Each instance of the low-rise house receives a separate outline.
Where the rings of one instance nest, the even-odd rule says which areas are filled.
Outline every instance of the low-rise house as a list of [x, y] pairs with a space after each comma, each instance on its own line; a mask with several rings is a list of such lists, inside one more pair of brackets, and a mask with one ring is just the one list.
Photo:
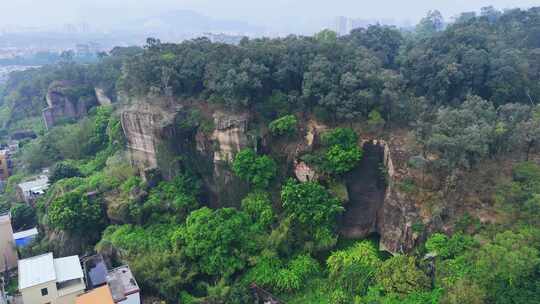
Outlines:
[[30, 244], [36, 239], [38, 235], [38, 231], [36, 227], [34, 227], [34, 228], [26, 230], [13, 233], [13, 238], [15, 242], [16, 247], [23, 248]]
[[11, 215], [9, 212], [7, 213], [0, 214], [0, 272], [12, 269], [17, 267], [17, 254], [16, 249], [15, 242], [13, 238], [13, 231], [11, 223]]
[[107, 281], [112, 293], [113, 299], [115, 303], [128, 304], [140, 304], [140, 290], [136, 281], [128, 265], [125, 265], [111, 270], [107, 276]]
[[[99, 302], [92, 302], [92, 299], [102, 299], [106, 297], [108, 302], [102, 302], [105, 303], [135, 304], [141, 304], [140, 295], [140, 290], [136, 281], [128, 265], [122, 266], [108, 271], [105, 261], [101, 255], [95, 255], [84, 259], [83, 262], [88, 292], [84, 295], [77, 298], [77, 304], [82, 304], [97, 303]], [[110, 293], [110, 299], [108, 295]]]
[[45, 193], [49, 186], [49, 179], [47, 175], [40, 175], [31, 180], [18, 184], [17, 189], [17, 198], [20, 200], [25, 202], [29, 204], [33, 203], [37, 198]]
[[83, 293], [85, 289], [82, 270], [78, 256], [72, 256], [54, 259], [52, 253], [48, 253], [19, 261], [19, 289], [22, 295], [23, 304], [74, 304], [77, 296]]
[[95, 289], [76, 298], [76, 304], [115, 304], [112, 296], [111, 291], [108, 285], [104, 285]]

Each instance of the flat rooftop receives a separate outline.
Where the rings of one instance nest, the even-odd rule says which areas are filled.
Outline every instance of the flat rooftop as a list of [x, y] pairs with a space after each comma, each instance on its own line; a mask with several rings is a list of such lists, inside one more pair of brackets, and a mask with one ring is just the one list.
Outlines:
[[42, 284], [48, 282], [56, 280], [56, 274], [54, 264], [53, 254], [50, 253], [45, 254], [26, 259], [20, 260], [18, 261], [19, 283], [19, 289], [23, 289], [31, 287]]
[[125, 299], [128, 295], [138, 293], [139, 289], [138, 285], [134, 278], [129, 266], [125, 265], [111, 270], [107, 276], [107, 281], [111, 290], [115, 302]]
[[38, 231], [36, 227], [34, 227], [34, 228], [22, 231], [17, 232], [13, 234], [13, 237], [15, 240], [28, 237], [36, 236], [38, 235]]

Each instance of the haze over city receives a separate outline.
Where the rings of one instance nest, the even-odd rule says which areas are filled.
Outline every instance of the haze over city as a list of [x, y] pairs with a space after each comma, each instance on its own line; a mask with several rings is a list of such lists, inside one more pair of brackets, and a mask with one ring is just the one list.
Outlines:
[[142, 0], [138, 1], [124, 0], [113, 1], [105, 0], [51, 0], [45, 1], [20, 0], [16, 1], [0, 1], [0, 27], [10, 26], [57, 26], [68, 23], [86, 23], [97, 28], [116, 27], [127, 21], [156, 16], [173, 10], [191, 10], [208, 17], [245, 22], [254, 26], [263, 27], [268, 31], [291, 32], [315, 31], [329, 22], [336, 16], [387, 21], [401, 25], [414, 24], [430, 10], [438, 9], [446, 19], [466, 11], [477, 11], [484, 6], [493, 6], [499, 9], [520, 7], [526, 8], [539, 3], [534, 0], [480, 0], [476, 1], [460, 0], [445, 0], [437, 1], [423, 0], [401, 1], [390, 0], [374, 1], [342, 0], [335, 1], [311, 0], [300, 0], [296, 1], [286, 0], [264, 1], [234, 0], [227, 1], [205, 0]]

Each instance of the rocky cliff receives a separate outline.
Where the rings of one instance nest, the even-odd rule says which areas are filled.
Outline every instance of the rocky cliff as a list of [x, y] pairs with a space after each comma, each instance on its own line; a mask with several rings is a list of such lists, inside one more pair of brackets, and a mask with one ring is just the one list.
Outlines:
[[143, 172], [150, 172], [157, 169], [164, 178], [170, 179], [182, 168], [189, 168], [198, 174], [204, 182], [206, 199], [209, 205], [217, 207], [237, 204], [246, 192], [246, 185], [233, 175], [230, 169], [230, 164], [235, 154], [249, 145], [248, 132], [249, 116], [245, 113], [235, 113], [223, 111], [216, 111], [210, 114], [214, 131], [202, 130], [200, 122], [194, 121], [191, 116], [195, 109], [179, 107], [172, 108], [141, 102], [122, 110], [121, 120], [131, 161], [137, 167]]
[[[403, 180], [412, 177], [407, 164], [411, 153], [407, 150], [403, 139], [405, 134], [391, 134], [387, 141], [366, 135], [358, 144], [364, 149], [364, 156], [358, 167], [346, 175], [344, 179], [349, 200], [345, 205], [346, 210], [340, 221], [340, 232], [344, 237], [356, 239], [364, 238], [374, 233], [379, 235], [381, 249], [394, 253], [405, 252], [413, 248], [421, 235], [413, 229], [414, 224], [424, 222], [420, 215], [420, 211], [415, 202], [408, 194], [401, 191], [399, 185]], [[324, 178], [304, 162], [298, 159], [301, 154], [312, 150], [320, 139], [320, 135], [326, 130], [326, 126], [311, 121], [306, 124], [306, 135], [298, 145], [294, 169], [295, 176], [302, 182]]]
[[[237, 113], [220, 110], [207, 111], [206, 116], [212, 122], [213, 130], [203, 130], [199, 122], [190, 121], [190, 113], [194, 110], [187, 107], [167, 108], [145, 102], [131, 106], [121, 113], [122, 124], [127, 140], [132, 163], [144, 172], [156, 168], [166, 178], [172, 178], [175, 169], [186, 165], [197, 172], [203, 181], [208, 205], [215, 207], [237, 205], [248, 191], [246, 185], [233, 175], [230, 166], [234, 156], [241, 149], [254, 146], [255, 139], [249, 137], [250, 113]], [[380, 237], [381, 248], [394, 253], [407, 251], [413, 248], [420, 235], [412, 229], [416, 222], [422, 222], [416, 204], [398, 186], [401, 180], [409, 176], [407, 164], [409, 154], [399, 136], [395, 135], [386, 141], [375, 139], [365, 139], [360, 143], [366, 152], [364, 161], [356, 171], [348, 175], [345, 182], [350, 200], [346, 206], [347, 211], [342, 221], [341, 233], [346, 237], [359, 238], [366, 237], [372, 233], [377, 233]], [[305, 135], [290, 143], [284, 153], [293, 155], [285, 158], [294, 173], [300, 181], [315, 180], [320, 178], [316, 171], [297, 158], [301, 153], [312, 150], [319, 140], [320, 135], [327, 127], [309, 121], [303, 131]], [[276, 145], [270, 141], [264, 141], [264, 145]], [[179, 167], [176, 163], [179, 155], [182, 160]], [[268, 150], [272, 147], [261, 147]]]
[[86, 115], [89, 109], [93, 106], [97, 105], [97, 99], [94, 92], [88, 94], [81, 86], [69, 81], [54, 81], [49, 87], [46, 95], [47, 107], [42, 112], [42, 114], [46, 128], [48, 129], [52, 127], [60, 121], [75, 119], [78, 119]]

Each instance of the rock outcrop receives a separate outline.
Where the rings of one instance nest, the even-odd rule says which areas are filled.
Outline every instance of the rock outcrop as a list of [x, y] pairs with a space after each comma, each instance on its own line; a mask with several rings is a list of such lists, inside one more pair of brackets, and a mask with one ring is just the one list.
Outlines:
[[212, 116], [215, 128], [210, 136], [203, 135], [201, 130], [197, 134], [197, 150], [208, 156], [212, 161], [213, 172], [210, 178], [206, 178], [206, 183], [214, 197], [211, 201], [217, 203], [221, 206], [236, 205], [243, 198], [247, 191], [247, 186], [234, 175], [230, 168], [230, 166], [237, 152], [250, 146], [250, 139], [248, 135], [249, 115], [246, 113], [236, 113], [221, 111], [215, 111]]
[[407, 167], [408, 154], [397, 138], [388, 142], [378, 141], [378, 144], [384, 146], [384, 162], [388, 183], [383, 204], [380, 209], [377, 216], [377, 231], [380, 236], [380, 244], [381, 250], [385, 250], [394, 253], [401, 253], [410, 251], [416, 245], [419, 235], [413, 231], [413, 225], [420, 220], [419, 212], [414, 202], [404, 193], [398, 187], [399, 182], [410, 174]]
[[189, 120], [190, 110], [179, 107], [172, 109], [143, 102], [133, 105], [122, 112], [121, 120], [132, 164], [138, 168], [143, 173], [158, 169], [162, 176], [167, 179], [173, 177], [177, 171], [183, 167], [188, 167], [195, 172], [203, 179], [208, 203], [215, 207], [237, 204], [245, 193], [246, 185], [233, 175], [230, 169], [230, 165], [236, 153], [249, 145], [248, 126], [249, 116], [245, 114], [230, 113], [222, 111], [215, 111], [212, 116], [214, 128], [213, 132], [203, 132], [199, 126], [186, 124]]
[[[122, 112], [121, 119], [132, 163], [143, 170], [158, 169], [166, 179], [174, 175], [166, 172], [173, 170], [175, 160], [181, 158], [184, 166], [188, 166], [204, 180], [204, 192], [209, 206], [218, 207], [237, 205], [247, 192], [247, 185], [233, 175], [230, 165], [236, 153], [245, 148], [254, 146], [255, 140], [250, 137], [249, 127], [250, 115], [246, 113], [236, 113], [219, 110], [207, 111], [206, 119], [211, 120], [214, 128], [204, 130], [198, 125], [188, 125], [190, 109], [180, 107], [172, 109], [146, 103], [140, 103], [132, 106]], [[398, 187], [400, 181], [410, 175], [407, 164], [409, 156], [398, 135], [386, 141], [371, 139], [363, 141], [361, 145], [368, 144], [373, 148], [372, 163], [367, 166], [371, 172], [362, 179], [356, 180], [360, 175], [348, 175], [345, 182], [350, 202], [345, 207], [354, 209], [350, 218], [342, 221], [349, 226], [350, 236], [356, 238], [365, 237], [372, 233], [380, 234], [380, 248], [393, 253], [406, 252], [413, 248], [419, 237], [413, 230], [414, 224], [422, 220], [413, 200], [409, 199]], [[297, 158], [303, 153], [311, 151], [318, 145], [319, 137], [326, 127], [309, 122], [306, 131], [306, 136], [297, 142], [291, 142], [291, 148], [287, 153], [293, 156], [288, 166], [292, 166], [294, 174], [302, 181], [319, 179], [318, 172]], [[367, 187], [355, 187], [362, 184], [368, 179], [376, 179], [373, 183], [378, 189]], [[273, 145], [270, 140], [262, 145]], [[385, 174], [381, 174], [381, 167], [385, 170]]]
[[[410, 175], [407, 165], [408, 155], [399, 139], [395, 137], [388, 141], [380, 140], [363, 141], [364, 151], [372, 154], [363, 156], [373, 159], [364, 159], [364, 161], [376, 163], [360, 165], [359, 170], [366, 170], [373, 171], [373, 167], [386, 172], [380, 172], [380, 177], [372, 174], [366, 178], [376, 179], [383, 178], [384, 186], [380, 186], [381, 180], [375, 181], [371, 186], [365, 184], [369, 181], [359, 180], [350, 180], [358, 177], [353, 174], [348, 177], [347, 184], [352, 205], [356, 201], [356, 205], [346, 207], [353, 209], [346, 212], [344, 222], [346, 226], [341, 232], [355, 238], [367, 237], [370, 233], [377, 233], [380, 237], [380, 249], [393, 253], [407, 252], [415, 246], [420, 236], [413, 229], [413, 225], [421, 220], [418, 209], [413, 200], [400, 190], [398, 186], [402, 179]], [[355, 189], [355, 184], [360, 184], [359, 189]], [[356, 218], [347, 218], [348, 215], [356, 216]]]
[[158, 167], [158, 163], [157, 148], [159, 144], [162, 130], [164, 126], [173, 122], [176, 114], [166, 111], [160, 107], [151, 105], [148, 103], [138, 103], [121, 112], [121, 121], [124, 134], [127, 140], [127, 147], [130, 155], [130, 159], [133, 165], [143, 170], [154, 169]]
[[70, 120], [71, 119], [79, 119], [82, 117], [86, 116], [88, 109], [96, 104], [96, 100], [95, 96], [85, 96], [86, 98], [80, 98], [77, 100], [71, 96], [70, 92], [80, 89], [77, 85], [69, 81], [54, 81], [49, 87], [46, 95], [46, 99], [48, 107], [43, 110], [42, 114], [46, 128], [48, 129], [52, 127], [60, 121]]
[[99, 104], [99, 105], [104, 106], [111, 105], [112, 103], [111, 99], [109, 98], [103, 89], [97, 87], [94, 89], [97, 100]]
[[215, 129], [212, 138], [219, 147], [214, 154], [214, 160], [216, 163], [221, 162], [231, 162], [233, 159], [235, 154], [242, 149], [248, 147], [248, 138], [247, 133], [249, 116], [245, 113], [240, 114], [228, 113], [220, 111], [213, 114]]

